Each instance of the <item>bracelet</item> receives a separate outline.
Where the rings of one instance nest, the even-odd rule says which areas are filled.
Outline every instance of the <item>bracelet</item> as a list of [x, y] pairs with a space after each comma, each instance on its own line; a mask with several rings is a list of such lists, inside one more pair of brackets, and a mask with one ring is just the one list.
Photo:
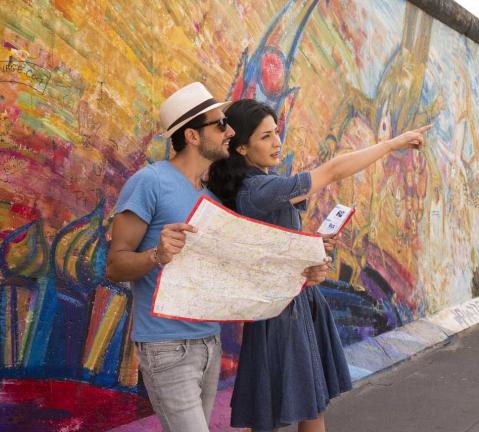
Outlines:
[[154, 262], [158, 265], [161, 265], [160, 259], [158, 251], [158, 247], [156, 245], [153, 249], [153, 258]]

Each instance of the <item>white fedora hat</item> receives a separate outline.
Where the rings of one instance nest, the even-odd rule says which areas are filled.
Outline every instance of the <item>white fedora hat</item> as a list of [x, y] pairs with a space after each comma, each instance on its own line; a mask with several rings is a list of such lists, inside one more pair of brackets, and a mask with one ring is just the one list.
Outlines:
[[179, 89], [165, 100], [160, 107], [160, 118], [162, 125], [167, 132], [163, 134], [167, 139], [175, 132], [191, 120], [199, 115], [216, 108], [226, 109], [233, 102], [218, 102], [205, 87], [204, 85], [198, 82], [194, 82]]

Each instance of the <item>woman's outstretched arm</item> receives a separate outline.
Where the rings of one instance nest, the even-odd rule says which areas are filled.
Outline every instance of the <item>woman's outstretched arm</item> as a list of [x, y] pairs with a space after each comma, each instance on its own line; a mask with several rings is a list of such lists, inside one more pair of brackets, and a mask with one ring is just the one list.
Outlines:
[[[408, 149], [417, 149], [421, 147], [424, 141], [424, 135], [433, 125], [428, 125], [411, 131], [406, 132], [391, 139], [371, 146], [367, 148], [345, 154], [334, 158], [328, 161], [316, 168], [310, 171], [311, 177], [311, 187], [308, 196], [318, 192], [330, 183], [346, 178], [363, 170], [392, 151]], [[291, 200], [292, 204], [299, 202], [305, 198], [305, 195]]]

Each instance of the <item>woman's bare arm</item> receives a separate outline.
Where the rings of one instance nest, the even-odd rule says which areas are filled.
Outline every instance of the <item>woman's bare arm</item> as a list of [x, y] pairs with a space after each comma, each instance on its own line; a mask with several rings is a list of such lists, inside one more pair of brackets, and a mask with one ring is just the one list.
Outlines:
[[294, 204], [303, 200], [308, 196], [318, 192], [330, 183], [346, 178], [363, 170], [392, 151], [408, 149], [417, 149], [421, 147], [424, 141], [424, 135], [432, 126], [428, 125], [411, 131], [406, 132], [391, 139], [360, 150], [341, 155], [330, 160], [310, 171], [311, 177], [311, 188], [308, 194], [293, 199], [290, 202]]

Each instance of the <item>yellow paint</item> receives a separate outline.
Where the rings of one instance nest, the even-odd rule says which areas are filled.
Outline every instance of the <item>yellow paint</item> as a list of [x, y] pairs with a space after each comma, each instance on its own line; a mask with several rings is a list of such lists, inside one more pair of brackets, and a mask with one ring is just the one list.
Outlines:
[[84, 367], [92, 371], [97, 371], [101, 368], [101, 364], [111, 339], [125, 310], [127, 301], [125, 296], [114, 295], [94, 338], [91, 349], [84, 363]]
[[[138, 358], [135, 352], [135, 346], [133, 342], [130, 338], [126, 338], [124, 348], [123, 347], [122, 359], [120, 367], [118, 382], [121, 385], [129, 387], [137, 385], [138, 380], [138, 374], [137, 372], [139, 364]], [[132, 314], [130, 314], [129, 317], [127, 334], [130, 334], [131, 330], [132, 322]]]

